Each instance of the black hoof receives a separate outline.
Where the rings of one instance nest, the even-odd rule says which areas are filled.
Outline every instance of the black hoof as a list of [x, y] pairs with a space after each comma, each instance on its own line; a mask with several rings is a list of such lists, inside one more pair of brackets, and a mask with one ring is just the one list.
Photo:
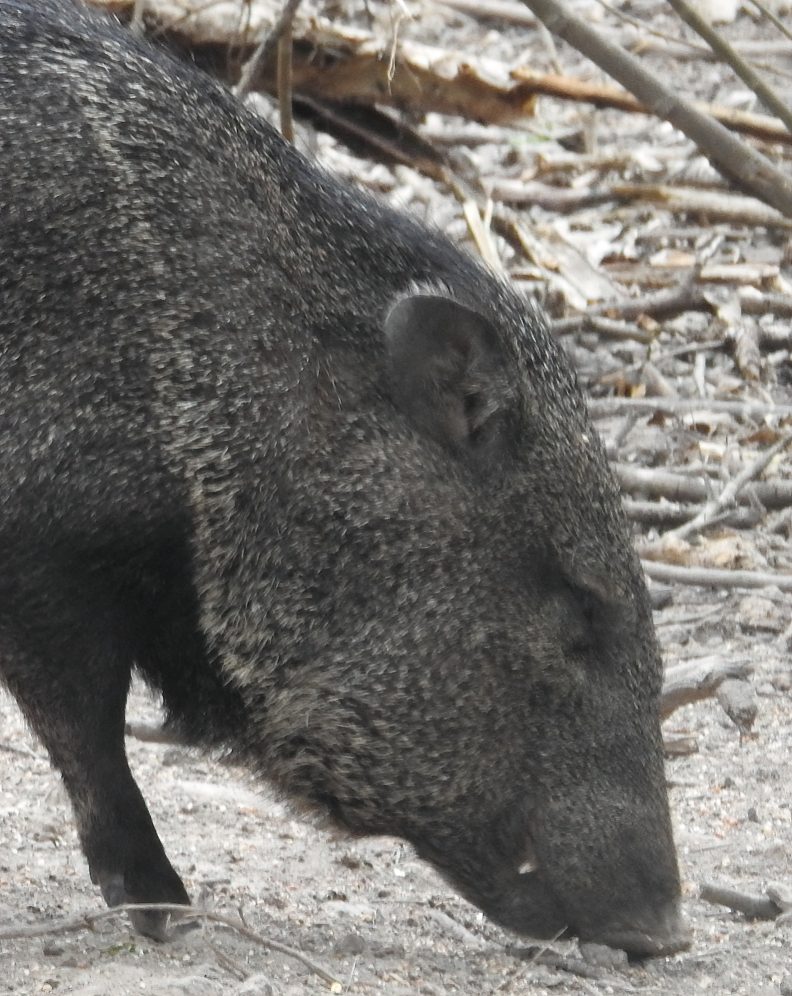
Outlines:
[[[158, 942], [165, 942], [183, 934], [197, 926], [195, 921], [180, 923], [181, 915], [178, 911], [148, 910], [130, 910], [130, 919], [135, 931]], [[107, 905], [111, 907], [131, 903], [157, 902], [189, 905], [190, 900], [180, 880], [175, 885], [173, 891], [177, 894], [165, 897], [145, 898], [131, 894], [127, 889], [122, 874], [111, 874], [99, 879], [101, 891]]]

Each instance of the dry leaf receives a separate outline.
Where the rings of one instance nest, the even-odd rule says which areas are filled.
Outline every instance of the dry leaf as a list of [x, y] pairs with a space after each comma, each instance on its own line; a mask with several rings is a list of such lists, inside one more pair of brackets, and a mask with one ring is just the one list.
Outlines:
[[717, 537], [704, 539], [693, 549], [693, 562], [698, 566], [725, 569], [756, 569], [760, 566], [756, 562], [751, 547], [742, 536], [730, 532]]
[[774, 428], [764, 425], [754, 432], [740, 439], [740, 444], [754, 444], [758, 446], [772, 445], [776, 443], [781, 437], [780, 433]]

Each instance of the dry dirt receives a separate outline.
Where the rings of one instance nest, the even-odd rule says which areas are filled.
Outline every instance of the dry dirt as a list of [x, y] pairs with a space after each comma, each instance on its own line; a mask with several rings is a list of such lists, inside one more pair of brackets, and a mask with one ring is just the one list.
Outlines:
[[[80, 853], [65, 796], [39, 744], [31, 738], [13, 702], [0, 694], [0, 929], [52, 924], [45, 935], [0, 941], [0, 993], [28, 994], [48, 992], [86, 996], [214, 996], [218, 994], [296, 994], [333, 991], [353, 994], [544, 993], [738, 994], [746, 996], [792, 996], [792, 923], [754, 922], [698, 899], [701, 883], [716, 882], [759, 894], [773, 881], [792, 889], [792, 680], [790, 644], [792, 597], [773, 587], [753, 592], [678, 586], [655, 620], [669, 661], [710, 654], [751, 662], [759, 709], [753, 731], [744, 738], [714, 700], [684, 707], [666, 723], [666, 732], [693, 735], [699, 751], [667, 763], [687, 912], [695, 934], [692, 949], [675, 957], [632, 964], [580, 950], [573, 942], [533, 948], [491, 926], [397, 840], [337, 840], [302, 822], [241, 771], [181, 748], [129, 739], [130, 760], [171, 858], [197, 903], [238, 918], [261, 937], [294, 947], [340, 980], [334, 988], [299, 962], [233, 930], [210, 924], [162, 945], [137, 937], [122, 917], [100, 921], [95, 928], [67, 932], [56, 924], [102, 908]], [[463, 236], [458, 207], [405, 168], [358, 167], [389, 196]], [[739, 536], [744, 558], [770, 569], [789, 569], [790, 523], [763, 520]], [[504, 29], [502, 36], [465, 20], [456, 44], [483, 47], [508, 59], [532, 46], [538, 68], [548, 68], [549, 50], [524, 29]], [[641, 143], [674, 144], [673, 132], [651, 120], [605, 115], [596, 120], [603, 139], [635, 149]], [[722, 66], [683, 64], [684, 82], [706, 99], [726, 99], [734, 88]], [[762, 366], [760, 396], [788, 404], [792, 402], [788, 354]], [[554, 126], [579, 124], [576, 109], [544, 102], [530, 141], [546, 125], [545, 152]], [[657, 441], [634, 432], [618, 458], [657, 463]], [[742, 235], [761, 259], [781, 259], [782, 247], [772, 233], [755, 229]], [[137, 687], [130, 703], [130, 719], [156, 722], [158, 707]], [[663, 445], [679, 458], [697, 429], [676, 426]], [[493, 147], [477, 145], [468, 154], [485, 169], [501, 161]], [[509, 167], [535, 153], [525, 136], [509, 145]], [[322, 137], [319, 150], [335, 166], [355, 162]], [[713, 420], [706, 444], [729, 441], [732, 427]], [[677, 320], [668, 342], [711, 319]], [[580, 69], [581, 60], [562, 46], [559, 55], [566, 69]], [[631, 4], [634, 15], [648, 18], [658, 5]], [[616, 421], [600, 424], [606, 438], [613, 439], [621, 428]], [[717, 357], [713, 370], [732, 370], [729, 357]], [[755, 33], [753, 22], [743, 22], [731, 34]]]

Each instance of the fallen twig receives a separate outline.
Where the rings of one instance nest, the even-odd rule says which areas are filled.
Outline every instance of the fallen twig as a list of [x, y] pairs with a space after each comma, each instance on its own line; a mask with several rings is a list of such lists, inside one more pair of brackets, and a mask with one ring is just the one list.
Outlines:
[[[433, 111], [491, 123], [515, 122], [532, 115], [536, 96], [545, 95], [619, 109], [633, 113], [655, 113], [651, 107], [622, 90], [556, 74], [537, 74], [525, 67], [513, 67], [494, 61], [421, 44], [409, 39], [399, 40], [393, 79], [388, 76], [389, 60], [382, 40], [365, 31], [315, 16], [304, 19], [294, 34], [293, 85], [296, 94], [328, 100], [390, 105], [422, 112]], [[150, 5], [150, 16], [156, 16], [162, 26], [160, 33], [171, 36], [182, 48], [216, 49], [219, 58], [232, 44], [239, 49], [240, 39], [231, 36], [222, 18], [201, 17], [200, 5], [186, 14], [170, 0], [157, 0]], [[774, 118], [696, 102], [695, 113], [714, 117], [724, 128], [766, 141], [792, 144], [792, 135]], [[276, 90], [276, 75], [269, 45], [275, 46], [276, 24], [255, 50], [237, 84], [237, 92], [247, 92], [248, 87]], [[134, 0], [90, 0], [94, 5], [129, 14]]]
[[700, 897], [703, 901], [716, 905], [725, 906], [750, 918], [774, 920], [785, 910], [770, 896], [769, 891], [765, 896], [740, 892], [736, 890], [714, 884], [703, 884], [700, 890]]
[[[694, 502], [709, 501], [713, 496], [714, 482], [703, 476], [691, 476], [660, 469], [639, 467], [622, 463], [612, 463], [612, 468], [623, 491], [644, 495], [655, 498], [663, 498], [671, 502]], [[756, 501], [770, 511], [792, 506], [792, 481], [779, 479], [770, 481], [757, 481], [735, 496], [737, 504], [752, 507]]]
[[290, 17], [283, 25], [277, 45], [277, 93], [279, 110], [280, 128], [283, 139], [292, 144], [294, 140], [294, 129], [292, 103], [292, 18]]
[[[590, 315], [604, 315], [629, 320], [644, 316], [656, 319], [668, 318], [685, 311], [712, 311], [712, 306], [705, 293], [694, 285], [692, 281], [685, 281], [682, 285], [666, 290], [638, 297], [605, 301], [590, 306], [585, 314], [554, 321], [551, 326], [554, 335], [564, 335], [580, 331]], [[690, 350], [696, 346], [689, 346]]]
[[123, 904], [107, 909], [86, 911], [74, 916], [46, 923], [38, 923], [23, 927], [0, 928], [0, 940], [37, 937], [53, 934], [72, 933], [84, 930], [94, 930], [97, 923], [128, 913], [139, 911], [164, 912], [177, 915], [180, 923], [192, 921], [207, 921], [224, 926], [258, 944], [299, 961], [312, 972], [330, 984], [340, 986], [341, 982], [326, 970], [307, 957], [302, 951], [266, 937], [246, 926], [241, 919], [191, 906], [166, 903], [147, 903], [143, 904]]
[[[697, 514], [700, 506], [662, 501], [645, 501], [623, 498], [623, 506], [630, 520], [646, 526], [671, 526], [686, 523]], [[732, 528], [747, 529], [754, 527], [763, 515], [760, 508], [744, 507], [731, 510], [719, 522]]]
[[716, 695], [718, 688], [724, 681], [732, 679], [744, 679], [750, 675], [752, 669], [748, 661], [744, 659], [730, 660], [715, 656], [679, 663], [666, 668], [661, 696], [660, 710], [661, 718], [666, 719], [678, 708]]
[[524, 27], [536, 28], [537, 24], [537, 18], [520, 4], [511, 0], [435, 0], [440, 4], [456, 10], [478, 19], [491, 19]]
[[720, 494], [704, 506], [690, 522], [667, 531], [663, 534], [661, 542], [671, 538], [682, 539], [705, 528], [721, 515], [724, 510], [734, 503], [737, 496], [747, 484], [762, 474], [774, 457], [788, 447], [792, 442], [792, 433], [784, 436], [760, 455], [730, 481], [724, 487]]
[[770, 402], [727, 400], [699, 398], [629, 398], [614, 397], [588, 400], [589, 410], [594, 418], [629, 413], [636, 410], [650, 413], [661, 412], [676, 416], [705, 411], [730, 414], [737, 417], [748, 418], [773, 416], [784, 418], [792, 417], [792, 404], [777, 404]]
[[755, 7], [760, 10], [764, 17], [768, 18], [781, 33], [792, 41], [792, 32], [786, 24], [765, 4], [758, 0], [749, 0]]
[[277, 49], [282, 37], [287, 33], [291, 47], [291, 25], [301, 0], [287, 0], [277, 20], [270, 30], [266, 32], [252, 55], [244, 65], [238, 82], [235, 91], [238, 97], [243, 98], [252, 90], [257, 80]]
[[26, 747], [20, 747], [4, 742], [0, 742], [0, 750], [10, 753], [12, 753], [32, 759], [37, 760], [43, 760], [44, 758], [39, 756], [32, 750]]
[[792, 180], [766, 158], [750, 147], [739, 141], [720, 123], [701, 113], [646, 68], [629, 53], [608, 41], [581, 18], [573, 14], [561, 0], [522, 0], [549, 29], [589, 58], [616, 79], [661, 118], [670, 122], [695, 143], [718, 170], [745, 190], [792, 219]]
[[520, 960], [541, 965], [585, 979], [591, 979], [613, 984], [614, 980], [610, 979], [602, 968], [587, 963], [581, 958], [572, 958], [554, 951], [545, 945], [530, 945], [526, 946], [514, 945], [506, 945], [507, 953]]
[[698, 752], [698, 743], [696, 737], [692, 735], [663, 734], [663, 749], [665, 756], [671, 758], [689, 756]]
[[721, 683], [717, 691], [717, 700], [726, 714], [739, 729], [741, 737], [752, 729], [758, 710], [758, 706], [755, 688], [744, 680], [730, 678]]
[[[763, 293], [754, 287], [743, 287], [738, 289], [738, 295], [742, 311], [747, 314], [762, 315], [772, 314], [781, 317], [792, 317], [792, 296], [775, 293]], [[761, 330], [762, 335], [766, 334], [768, 330]]]
[[[730, 221], [742, 224], [775, 227], [784, 230], [792, 230], [792, 218], [786, 216], [759, 200], [730, 192], [706, 190], [696, 187], [673, 186], [666, 184], [648, 184], [624, 182], [617, 182], [612, 185], [613, 194], [621, 198], [658, 203], [671, 212], [698, 215], [709, 221]], [[702, 280], [706, 275], [702, 272]]]
[[792, 591], [792, 574], [788, 574], [743, 570], [734, 570], [679, 566], [651, 560], [642, 560], [643, 569], [648, 576], [656, 580], [710, 587], [729, 587], [752, 588], [774, 586], [785, 591]]
[[603, 339], [608, 339], [620, 341], [631, 340], [647, 344], [654, 341], [656, 337], [654, 333], [646, 331], [633, 324], [629, 324], [596, 313], [596, 309], [592, 308], [589, 312], [570, 318], [551, 323], [551, 331], [556, 335], [565, 335], [573, 333], [586, 332], [595, 333]]
[[184, 745], [185, 741], [175, 731], [167, 729], [161, 725], [127, 722], [125, 726], [125, 735], [132, 737], [141, 741], [174, 745]]
[[[537, 95], [551, 96], [558, 99], [590, 104], [596, 107], [617, 109], [627, 113], [654, 114], [653, 110], [632, 94], [616, 87], [564, 75], [550, 74], [540, 74], [523, 67], [513, 69], [513, 75], [522, 82], [529, 85]], [[778, 120], [769, 116], [746, 112], [701, 101], [692, 101], [691, 105], [697, 113], [713, 118], [723, 126], [731, 131], [761, 140], [786, 144], [792, 143], [792, 136]]]
[[684, 0], [669, 0], [670, 4], [679, 16], [704, 39], [719, 59], [729, 64], [736, 74], [755, 93], [762, 103], [782, 120], [790, 132], [792, 132], [792, 110], [756, 73], [753, 69], [725, 39], [693, 8]]

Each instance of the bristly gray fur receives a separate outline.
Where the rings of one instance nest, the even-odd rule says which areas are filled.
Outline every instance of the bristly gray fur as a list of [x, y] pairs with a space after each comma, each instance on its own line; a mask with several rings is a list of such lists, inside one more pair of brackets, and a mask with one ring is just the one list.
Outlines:
[[[646, 593], [614, 483], [573, 374], [539, 311], [440, 235], [332, 178], [304, 159], [211, 79], [66, 0], [0, 1], [0, 671], [65, 778], [93, 879], [109, 901], [187, 901], [125, 763], [122, 713], [133, 666], [162, 694], [170, 718], [192, 742], [227, 747], [288, 794], [355, 832], [401, 834], [485, 912], [516, 930], [549, 936], [562, 928], [642, 953], [673, 950], [685, 942], [677, 917], [679, 883], [666, 796], [657, 705], [662, 670]], [[162, 918], [150, 913], [135, 919], [140, 929], [159, 937]], [[518, 873], [528, 858], [538, 870]]]

